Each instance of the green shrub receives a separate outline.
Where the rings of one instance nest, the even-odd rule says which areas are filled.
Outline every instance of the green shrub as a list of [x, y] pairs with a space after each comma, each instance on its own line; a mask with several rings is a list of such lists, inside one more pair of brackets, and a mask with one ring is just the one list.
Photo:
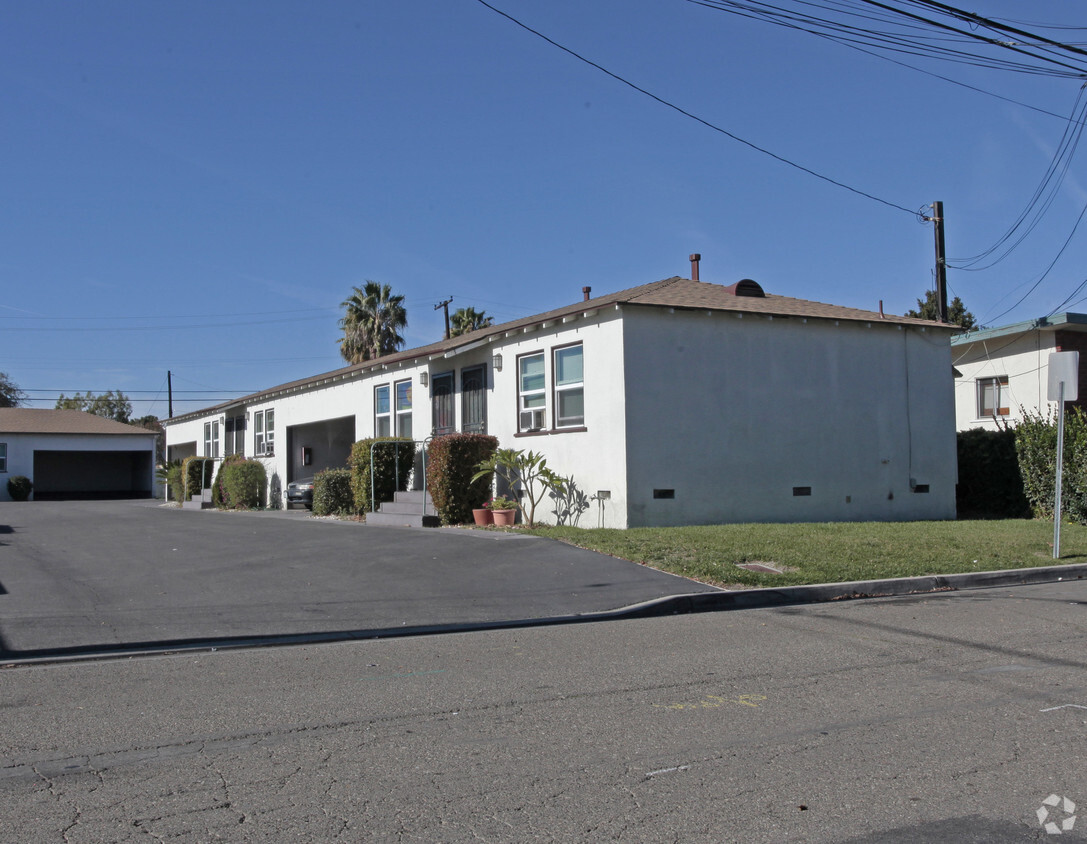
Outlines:
[[486, 478], [473, 479], [479, 464], [493, 457], [498, 445], [497, 437], [481, 434], [451, 434], [433, 439], [430, 443], [427, 454], [427, 488], [443, 525], [472, 522], [472, 510], [482, 507], [484, 502], [490, 498], [490, 481]]
[[264, 500], [267, 483], [267, 472], [263, 462], [236, 457], [226, 459], [220, 466], [220, 483], [216, 483], [216, 490], [221, 489], [222, 506], [237, 509], [255, 509], [261, 507]]
[[332, 515], [345, 516], [354, 515], [354, 495], [351, 482], [351, 471], [347, 469], [327, 469], [316, 474], [314, 481], [312, 513], [318, 516]]
[[219, 462], [214, 481], [211, 487], [212, 491], [211, 503], [213, 507], [219, 508], [230, 509], [238, 506], [231, 499], [225, 484], [224, 470], [230, 465], [245, 460], [241, 454], [228, 455]]
[[1026, 497], [1016, 449], [1016, 431], [1010, 428], [994, 431], [979, 428], [960, 432], [957, 436], [958, 465], [957, 510], [959, 518], [986, 519], [1025, 518], [1031, 514], [1031, 507]]
[[7, 482], [7, 488], [9, 495], [13, 501], [23, 502], [28, 501], [33, 487], [32, 482], [25, 476], [18, 475], [10, 478]]
[[[413, 466], [416, 447], [412, 440], [405, 438], [370, 438], [354, 442], [348, 464], [350, 470], [355, 513], [365, 513], [371, 511], [371, 448], [374, 443], [391, 442], [397, 445], [383, 445], [373, 449], [373, 470], [375, 497], [378, 503], [391, 500], [394, 492], [406, 490], [409, 476]], [[396, 479], [399, 473], [399, 484]]]
[[[1017, 454], [1025, 495], [1035, 515], [1041, 518], [1053, 519], [1056, 464], [1057, 425], [1055, 416], [1047, 417], [1027, 413], [1015, 430]], [[1062, 511], [1065, 516], [1081, 524], [1087, 524], [1087, 416], [1078, 406], [1066, 411], [1062, 484]]]
[[[215, 464], [214, 460], [193, 456], [185, 459], [183, 465], [183, 472], [184, 490], [182, 500], [189, 500], [195, 495], [199, 495], [203, 489], [211, 486]], [[203, 468], [203, 479], [201, 479], [201, 468]]]
[[184, 489], [183, 460], [174, 458], [156, 469], [156, 477], [167, 486], [166, 495], [178, 503], [184, 503]]

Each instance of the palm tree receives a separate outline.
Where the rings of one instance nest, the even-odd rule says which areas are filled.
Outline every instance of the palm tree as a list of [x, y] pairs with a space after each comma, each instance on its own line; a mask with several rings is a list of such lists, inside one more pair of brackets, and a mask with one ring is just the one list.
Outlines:
[[477, 312], [474, 308], [458, 308], [451, 317], [451, 336], [458, 336], [493, 325], [493, 318], [486, 316], [484, 311]]
[[363, 289], [354, 286], [353, 293], [341, 305], [345, 310], [345, 316], [338, 322], [345, 335], [340, 341], [341, 356], [350, 363], [358, 363], [398, 351], [405, 341], [400, 331], [407, 326], [407, 318], [402, 295], [393, 295], [390, 286], [367, 280]]

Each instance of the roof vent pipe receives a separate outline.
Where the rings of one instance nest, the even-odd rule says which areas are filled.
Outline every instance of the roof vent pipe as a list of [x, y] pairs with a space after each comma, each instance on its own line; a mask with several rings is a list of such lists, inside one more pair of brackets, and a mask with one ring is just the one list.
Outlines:
[[689, 256], [691, 263], [691, 281], [699, 281], [699, 263], [702, 256], [698, 253], [693, 253]]
[[583, 301], [588, 301], [591, 297], [591, 286], [583, 286], [582, 290], [583, 296]]

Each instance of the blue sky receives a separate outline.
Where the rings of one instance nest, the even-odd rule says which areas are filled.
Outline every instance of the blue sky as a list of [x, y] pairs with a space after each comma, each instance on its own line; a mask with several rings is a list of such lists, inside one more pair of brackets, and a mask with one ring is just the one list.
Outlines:
[[[367, 279], [387, 283], [407, 298], [409, 347], [440, 339], [443, 319], [433, 306], [447, 297], [505, 321], [577, 301], [585, 284], [599, 294], [689, 272], [688, 254], [702, 253], [701, 279], [725, 284], [752, 277], [773, 293], [902, 314], [932, 285], [933, 232], [909, 211], [943, 200], [950, 258], [973, 255], [993, 244], [1027, 204], [1065, 130], [1064, 121], [815, 38], [679, 0], [494, 0], [494, 5], [619, 76], [762, 148], [891, 203], [875, 202], [788, 167], [656, 102], [516, 26], [476, 0], [372, 0], [368, 2], [37, 2], [0, 5], [0, 187], [0, 367], [41, 407], [52, 407], [58, 392], [122, 390], [134, 400], [135, 412], [166, 416], [166, 372], [172, 370], [176, 413], [338, 367], [338, 303]], [[1015, 305], [1056, 256], [1087, 200], [1075, 159], [1047, 216], [1016, 253], [985, 272], [949, 272], [950, 287], [984, 323], [1001, 324], [1047, 314], [1087, 279], [1087, 231], [1077, 236], [1033, 294]], [[913, 64], [1058, 114], [1070, 115], [1080, 89], [1077, 81], [937, 64], [922, 57]], [[1073, 3], [1030, 3], [1030, 21], [1075, 24]], [[969, 8], [990, 17], [1023, 18], [1023, 3], [981, 0]]]

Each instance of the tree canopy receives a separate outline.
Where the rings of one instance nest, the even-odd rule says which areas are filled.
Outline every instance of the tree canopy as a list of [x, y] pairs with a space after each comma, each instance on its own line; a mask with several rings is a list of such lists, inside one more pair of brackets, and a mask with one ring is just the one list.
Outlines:
[[394, 295], [389, 285], [381, 285], [367, 279], [364, 288], [354, 287], [352, 294], [340, 304], [345, 310], [345, 315], [338, 321], [344, 336], [339, 340], [341, 356], [349, 363], [358, 363], [398, 351], [405, 341], [400, 331], [407, 327], [407, 317], [402, 295]]
[[[977, 322], [975, 317], [965, 306], [959, 297], [955, 296], [948, 305], [948, 322], [959, 326], [967, 331], [977, 327]], [[917, 300], [918, 309], [908, 311], [904, 316], [933, 320], [938, 320], [938, 307], [936, 291], [929, 289], [926, 293], [925, 298]]]
[[112, 419], [119, 422], [129, 423], [132, 412], [132, 406], [127, 396], [120, 391], [115, 392], [111, 390], [97, 396], [89, 392], [84, 395], [77, 393], [70, 398], [61, 393], [54, 408], [61, 409], [77, 410]]
[[0, 407], [17, 407], [26, 400], [26, 395], [10, 378], [7, 373], [0, 372]]
[[485, 311], [477, 311], [470, 307], [456, 309], [451, 318], [451, 336], [459, 336], [489, 326], [493, 324], [493, 318], [485, 315]]

